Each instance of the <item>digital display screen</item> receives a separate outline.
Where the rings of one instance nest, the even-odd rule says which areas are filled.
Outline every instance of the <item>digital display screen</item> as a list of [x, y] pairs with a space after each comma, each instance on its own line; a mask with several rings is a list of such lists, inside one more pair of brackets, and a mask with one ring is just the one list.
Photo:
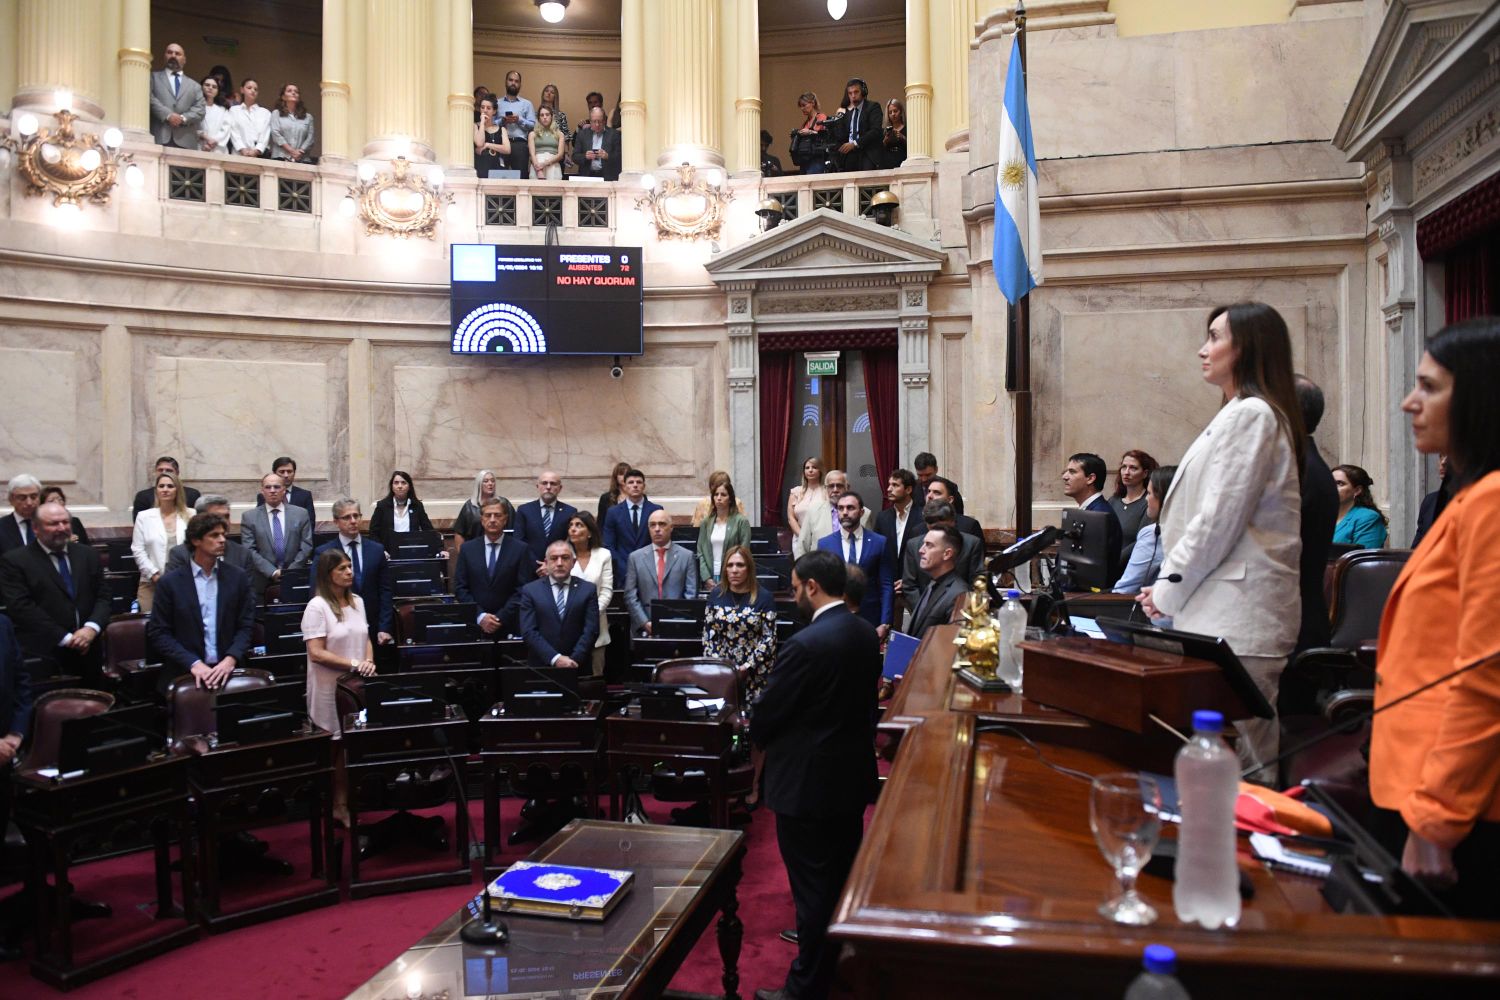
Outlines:
[[453, 354], [588, 355], [640, 355], [643, 351], [641, 248], [631, 247], [525, 246], [483, 244], [451, 245], [451, 347]]

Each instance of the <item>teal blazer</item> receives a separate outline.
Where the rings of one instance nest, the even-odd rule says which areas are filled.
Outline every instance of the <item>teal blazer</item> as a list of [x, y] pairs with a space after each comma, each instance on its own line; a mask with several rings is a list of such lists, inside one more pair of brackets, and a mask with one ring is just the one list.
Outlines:
[[1387, 542], [1388, 531], [1380, 512], [1367, 507], [1355, 506], [1342, 518], [1337, 522], [1332, 540], [1334, 544], [1347, 545], [1354, 545], [1364, 548], [1384, 548]]
[[[701, 521], [697, 552], [700, 579], [706, 583], [713, 579], [713, 554], [711, 534], [715, 523], [715, 516], [711, 513]], [[735, 545], [749, 545], [751, 533], [749, 521], [745, 516], [736, 512], [731, 512], [728, 518], [724, 546], [725, 553]]]

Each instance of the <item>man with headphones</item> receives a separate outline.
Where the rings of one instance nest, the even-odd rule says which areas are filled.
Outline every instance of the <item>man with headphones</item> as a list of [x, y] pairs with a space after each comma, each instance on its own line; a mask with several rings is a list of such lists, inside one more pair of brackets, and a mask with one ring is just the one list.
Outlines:
[[868, 87], [863, 79], [853, 78], [845, 85], [848, 105], [843, 114], [840, 133], [843, 142], [837, 147], [839, 169], [843, 171], [870, 170], [878, 169], [877, 157], [880, 147], [883, 123], [882, 109], [878, 102], [868, 100]]

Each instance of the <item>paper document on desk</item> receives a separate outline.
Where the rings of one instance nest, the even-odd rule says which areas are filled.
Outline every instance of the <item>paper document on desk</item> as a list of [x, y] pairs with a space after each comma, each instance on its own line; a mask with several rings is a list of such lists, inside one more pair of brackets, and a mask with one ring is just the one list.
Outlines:
[[705, 710], [712, 713], [722, 710], [725, 704], [725, 699], [721, 698], [713, 698], [711, 699], [688, 699], [687, 704], [689, 711], [700, 710]]

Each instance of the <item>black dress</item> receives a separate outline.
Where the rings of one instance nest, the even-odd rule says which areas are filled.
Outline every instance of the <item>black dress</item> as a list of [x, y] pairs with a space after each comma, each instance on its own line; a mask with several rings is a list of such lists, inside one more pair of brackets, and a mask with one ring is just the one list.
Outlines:
[[[488, 178], [490, 170], [507, 169], [506, 158], [497, 152], [487, 149], [482, 151], [476, 150], [474, 158], [475, 170], [480, 179]], [[486, 132], [487, 140], [492, 141], [497, 141], [501, 134], [501, 129], [498, 125], [493, 132]]]

